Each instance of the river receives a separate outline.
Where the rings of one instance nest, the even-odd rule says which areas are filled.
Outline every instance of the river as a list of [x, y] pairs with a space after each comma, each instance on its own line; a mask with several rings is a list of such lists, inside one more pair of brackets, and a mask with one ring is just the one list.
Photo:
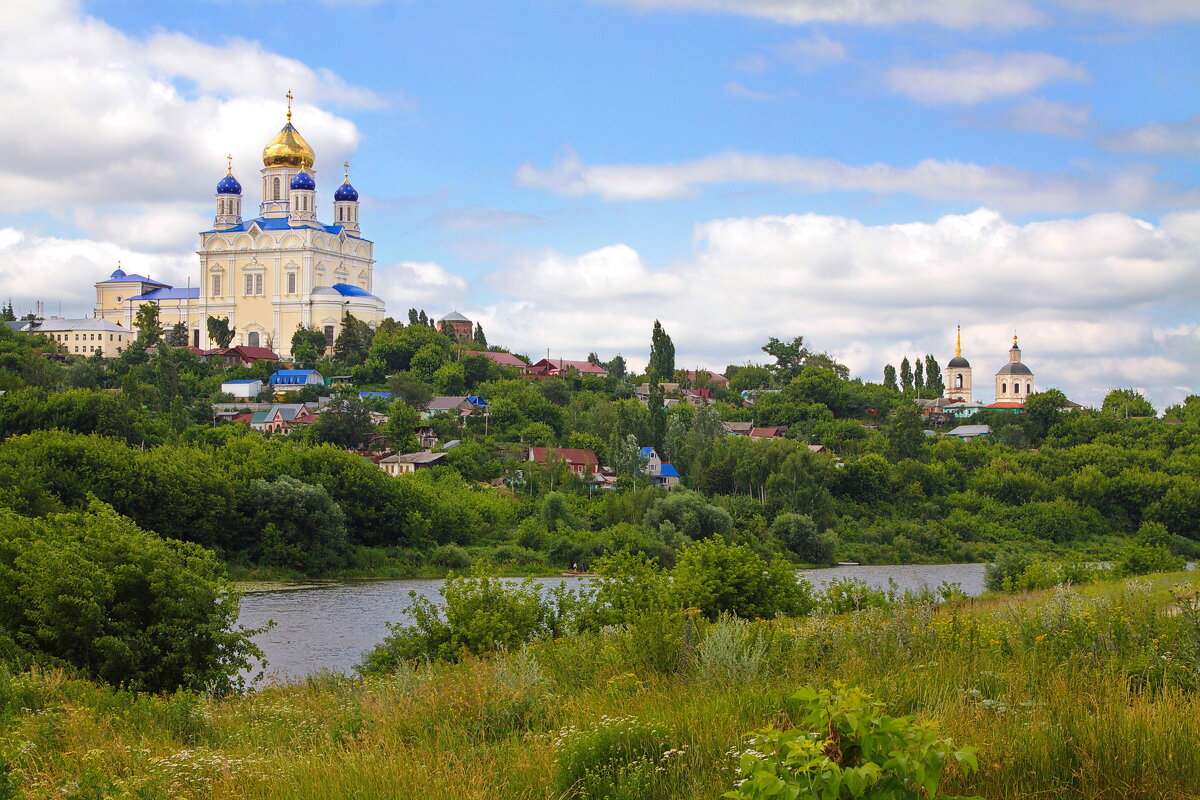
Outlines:
[[[360, 661], [362, 654], [388, 635], [387, 622], [405, 621], [410, 591], [438, 603], [442, 579], [410, 579], [342, 583], [246, 593], [241, 600], [239, 624], [247, 628], [258, 628], [273, 620], [276, 625], [270, 630], [253, 638], [268, 661], [267, 680], [295, 680], [325, 670], [349, 671]], [[949, 565], [854, 566], [801, 571], [801, 575], [818, 587], [835, 578], [858, 578], [875, 587], [886, 588], [891, 578], [901, 590], [937, 586], [943, 582], [959, 583], [966, 593], [973, 596], [983, 592], [983, 564]], [[555, 584], [578, 579], [538, 578], [539, 584]]]

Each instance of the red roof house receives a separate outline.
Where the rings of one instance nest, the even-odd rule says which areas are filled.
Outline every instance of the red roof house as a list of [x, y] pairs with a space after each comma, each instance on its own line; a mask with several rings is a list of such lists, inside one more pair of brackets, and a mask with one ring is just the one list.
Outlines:
[[482, 356], [502, 366], [508, 366], [517, 368], [522, 374], [526, 374], [530, 369], [530, 365], [511, 353], [490, 351], [467, 351], [466, 355]]
[[589, 449], [532, 447], [528, 453], [528, 461], [544, 464], [559, 461], [565, 462], [572, 472], [581, 475], [591, 475], [598, 474], [600, 470], [596, 454]]
[[543, 359], [530, 367], [529, 374], [533, 375], [554, 376], [563, 374], [573, 369], [583, 375], [594, 375], [605, 377], [609, 374], [605, 369], [588, 361], [580, 361], [560, 359]]

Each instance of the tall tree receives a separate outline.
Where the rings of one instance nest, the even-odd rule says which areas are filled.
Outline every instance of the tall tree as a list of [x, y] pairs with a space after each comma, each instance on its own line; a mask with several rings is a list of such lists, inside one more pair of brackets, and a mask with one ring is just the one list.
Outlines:
[[149, 347], [157, 343], [162, 338], [163, 332], [159, 317], [159, 309], [156, 303], [143, 303], [138, 308], [133, 323], [138, 332], [137, 341], [142, 347]]
[[652, 377], [649, 389], [648, 405], [651, 440], [650, 444], [657, 450], [661, 450], [665, 439], [667, 427], [667, 414], [665, 406], [665, 394], [656, 377]]
[[775, 358], [776, 362], [771, 368], [780, 386], [785, 385], [793, 378], [799, 375], [806, 365], [810, 352], [804, 345], [803, 336], [796, 336], [789, 342], [782, 341], [774, 337], [770, 337], [768, 343], [762, 347], [763, 351]]
[[228, 348], [233, 339], [235, 334], [235, 329], [229, 325], [228, 317], [208, 317], [206, 321], [206, 326], [208, 338], [216, 344], [218, 348]]
[[473, 339], [475, 346], [481, 350], [486, 350], [488, 347], [488, 343], [481, 324], [477, 322], [475, 328]]
[[1102, 403], [1102, 412], [1108, 415], [1119, 417], [1156, 417], [1156, 411], [1153, 406], [1143, 395], [1133, 388], [1122, 388], [1114, 389], [1107, 393]]
[[905, 459], [920, 459], [925, 449], [925, 436], [923, 432], [921, 417], [915, 405], [909, 402], [900, 402], [889, 415], [884, 430], [888, 443], [888, 455], [893, 462]]
[[924, 369], [924, 365], [922, 359], [918, 357], [915, 360], [913, 372], [913, 378], [915, 397], [923, 397], [925, 388]]
[[627, 366], [625, 360], [622, 356], [617, 355], [606, 364], [602, 365], [611, 376], [618, 379], [624, 378], [627, 373]]
[[166, 345], [173, 347], [183, 347], [187, 345], [187, 341], [188, 335], [187, 326], [183, 321], [179, 321], [168, 330], [163, 338]]
[[407, 317], [410, 325], [416, 325], [420, 324], [418, 313], [417, 309], [413, 308], [408, 309]]
[[646, 373], [659, 381], [671, 379], [675, 371], [675, 350], [672, 340], [664, 330], [659, 320], [655, 320], [653, 329], [649, 361]]
[[938, 363], [935, 357], [931, 354], [925, 355], [925, 383], [928, 395], [935, 398], [940, 397], [944, 394], [945, 390], [944, 380]]
[[313, 360], [322, 356], [325, 352], [327, 345], [327, 341], [323, 332], [315, 328], [299, 326], [293, 334], [291, 341], [291, 352], [295, 358], [303, 360], [301, 355], [302, 351], [306, 356], [310, 354]]
[[902, 359], [900, 370], [901, 391], [906, 395], [910, 395], [913, 390], [913, 374], [911, 365], [907, 356]]
[[890, 364], [884, 366], [884, 378], [883, 383], [884, 387], [893, 391], [899, 391], [899, 387], [897, 383], [897, 377], [896, 368]]
[[415, 428], [420, 425], [420, 418], [418, 412], [403, 400], [397, 400], [388, 407], [388, 422], [381, 426], [380, 431], [387, 439], [390, 446], [402, 453], [415, 452], [421, 448], [415, 435]]
[[332, 444], [345, 448], [355, 448], [362, 444], [374, 430], [375, 426], [371, 420], [368, 409], [355, 394], [337, 398], [330, 402], [317, 417], [313, 425], [314, 438], [318, 441]]
[[0, 312], [0, 321], [16, 321], [16, 317], [11, 298], [10, 297], [7, 304]]
[[334, 344], [334, 356], [336, 360], [349, 364], [360, 364], [364, 362], [371, 345], [374, 333], [368, 325], [351, 314], [346, 314], [342, 320], [342, 328]]

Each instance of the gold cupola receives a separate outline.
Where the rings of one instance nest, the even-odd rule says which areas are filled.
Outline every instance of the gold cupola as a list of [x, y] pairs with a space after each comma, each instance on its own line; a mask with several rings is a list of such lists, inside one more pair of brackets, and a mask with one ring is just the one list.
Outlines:
[[263, 162], [265, 167], [290, 167], [304, 169], [312, 169], [315, 158], [313, 150], [291, 123], [291, 105], [292, 95], [290, 90], [287, 95], [288, 101], [287, 122], [278, 134], [268, 143], [263, 152]]

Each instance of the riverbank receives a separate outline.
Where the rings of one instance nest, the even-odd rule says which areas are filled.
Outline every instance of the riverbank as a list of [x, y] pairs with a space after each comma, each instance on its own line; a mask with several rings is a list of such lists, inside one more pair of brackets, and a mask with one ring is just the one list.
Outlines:
[[[1200, 792], [1194, 745], [1200, 737], [1200, 701], [1187, 659], [1200, 659], [1200, 621], [1176, 585], [1185, 580], [1196, 591], [1196, 573], [1182, 573], [1033, 595], [972, 600], [951, 605], [880, 608], [838, 616], [751, 623], [693, 620], [677, 631], [635, 627], [544, 642], [499, 657], [403, 668], [395, 675], [364, 680], [325, 674], [236, 698], [134, 695], [49, 673], [0, 676], [0, 751], [9, 783], [34, 796], [317, 800], [330, 797], [530, 798], [563, 796], [565, 744], [583, 744], [594, 769], [617, 774], [618, 798], [714, 798], [731, 787], [733, 758], [747, 732], [770, 723], [787, 724], [791, 695], [800, 685], [844, 681], [876, 694], [893, 712], [935, 721], [957, 744], [978, 747], [980, 772], [970, 777], [949, 771], [945, 791], [994, 798], [1195, 798]], [[649, 773], [621, 742], [654, 750]], [[627, 770], [614, 769], [611, 758], [628, 759]]]

